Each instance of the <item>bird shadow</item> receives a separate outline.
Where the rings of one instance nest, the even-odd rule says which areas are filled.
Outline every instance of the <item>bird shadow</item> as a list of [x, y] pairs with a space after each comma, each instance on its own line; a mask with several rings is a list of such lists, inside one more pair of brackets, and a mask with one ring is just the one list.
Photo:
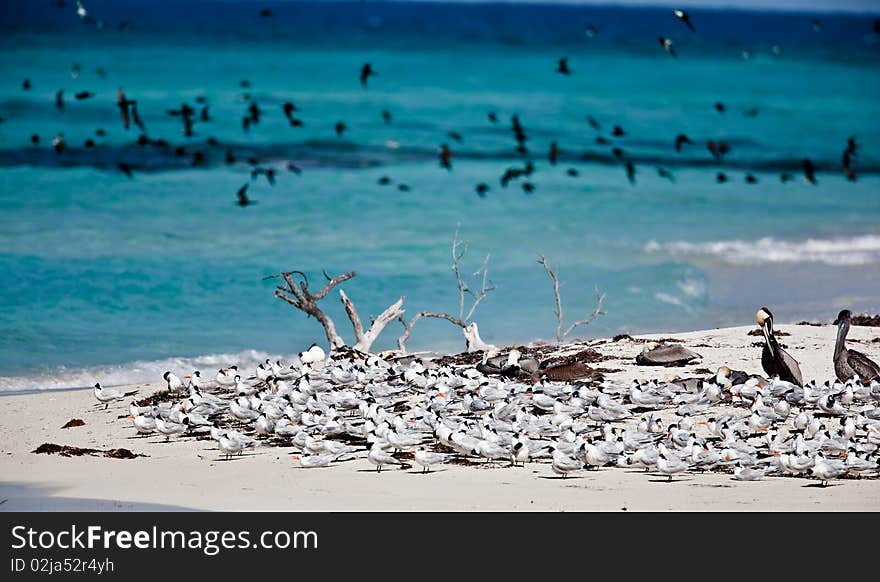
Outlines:
[[824, 489], [829, 487], [833, 487], [841, 485], [842, 484], [836, 483], [834, 484], [830, 483], [826, 485], [824, 485], [821, 483], [810, 483], [803, 485], [800, 487], [811, 488], [817, 488]]
[[557, 476], [552, 476], [546, 475], [548, 476], [539, 476], [540, 479], [553, 480], [563, 480], [565, 481], [577, 479], [582, 479], [586, 477], [582, 476], [561, 476], [563, 475]]
[[649, 479], [649, 482], [660, 483], [673, 483], [689, 481], [691, 479], [674, 479], [670, 480], [666, 478], [657, 478], [653, 479]]

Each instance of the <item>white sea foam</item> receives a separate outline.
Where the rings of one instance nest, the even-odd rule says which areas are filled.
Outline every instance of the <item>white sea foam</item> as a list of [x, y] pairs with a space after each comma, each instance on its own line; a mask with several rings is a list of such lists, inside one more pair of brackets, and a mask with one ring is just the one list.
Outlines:
[[292, 356], [285, 357], [254, 350], [242, 351], [244, 352], [225, 354], [213, 354], [191, 357], [170, 358], [152, 361], [138, 361], [121, 364], [80, 368], [59, 368], [49, 372], [18, 376], [0, 376], [0, 393], [10, 391], [68, 389], [72, 388], [91, 387], [96, 381], [106, 386], [126, 385], [151, 382], [162, 382], [163, 372], [170, 370], [181, 376], [198, 369], [206, 381], [213, 380], [217, 369], [236, 364], [242, 372], [251, 375], [258, 364], [268, 358], [274, 361], [279, 359], [283, 362], [290, 360]]
[[863, 235], [848, 238], [818, 239], [814, 238], [798, 241], [781, 240], [768, 237], [749, 241], [743, 240], [716, 241], [701, 243], [692, 243], [681, 241], [667, 243], [649, 242], [645, 247], [646, 252], [663, 252], [675, 256], [704, 256], [715, 257], [732, 264], [805, 263], [818, 263], [843, 266], [854, 266], [880, 263], [880, 235]]

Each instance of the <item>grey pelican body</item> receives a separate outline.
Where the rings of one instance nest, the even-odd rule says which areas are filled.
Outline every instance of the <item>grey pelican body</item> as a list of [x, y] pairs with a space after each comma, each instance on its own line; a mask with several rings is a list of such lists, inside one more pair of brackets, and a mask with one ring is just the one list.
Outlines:
[[761, 358], [763, 370], [771, 377], [777, 376], [782, 380], [803, 387], [802, 373], [796, 360], [783, 349], [779, 345], [773, 333], [773, 315], [767, 307], [761, 307], [756, 315], [756, 319], [764, 334], [765, 341]]
[[636, 362], [638, 365], [669, 366], [682, 366], [686, 365], [693, 360], [701, 358], [700, 355], [680, 345], [657, 344], [653, 342], [647, 343], [641, 353], [637, 355]]
[[857, 351], [846, 349], [845, 342], [850, 327], [851, 311], [842, 309], [834, 323], [839, 326], [833, 359], [835, 372], [838, 379], [845, 382], [857, 375], [861, 380], [872, 380], [880, 377], [880, 366], [865, 355]]

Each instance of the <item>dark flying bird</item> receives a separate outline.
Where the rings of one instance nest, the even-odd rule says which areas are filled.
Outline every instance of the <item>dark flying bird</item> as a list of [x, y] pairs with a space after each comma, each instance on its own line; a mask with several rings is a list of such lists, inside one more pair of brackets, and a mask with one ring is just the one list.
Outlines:
[[77, 92], [74, 96], [77, 100], [84, 100], [90, 98], [94, 96], [94, 93], [93, 93], [89, 91], [79, 91], [81, 92]]
[[490, 190], [490, 187], [485, 183], [480, 183], [475, 186], [475, 190], [477, 194], [481, 197], [485, 197], [486, 193]]
[[275, 178], [276, 172], [274, 168], [254, 167], [251, 172], [251, 179], [253, 180], [257, 179], [261, 175], [265, 175], [268, 182], [271, 186], [275, 186]]
[[286, 165], [287, 170], [294, 173], [298, 175], [301, 175], [302, 171], [294, 162], [288, 161]]
[[496, 123], [500, 120], [499, 119], [496, 113], [491, 111], [487, 113], [487, 116], [488, 120], [492, 123]]
[[745, 177], [745, 182], [748, 184], [754, 184], [758, 182], [758, 180], [753, 174], [749, 173], [747, 173]]
[[677, 9], [673, 11], [673, 12], [676, 17], [689, 28], [692, 32], [696, 32], [695, 28], [692, 23], [689, 14], [682, 10]]
[[377, 184], [383, 186], [390, 185], [392, 182], [391, 178], [387, 176], [382, 176], [377, 180]]
[[714, 104], [714, 108], [720, 113], [724, 113], [726, 110], [726, 105], [721, 102], [717, 102]]
[[391, 124], [392, 120], [392, 116], [390, 111], [386, 109], [387, 110], [382, 110], [381, 114], [384, 122], [387, 125]]
[[533, 183], [529, 182], [523, 182], [521, 186], [524, 192], [528, 194], [529, 194], [533, 193], [535, 189], [535, 185]]
[[627, 177], [631, 185], [635, 185], [636, 181], [635, 177], [636, 173], [636, 168], [631, 160], [627, 160], [625, 165]]
[[360, 82], [363, 88], [367, 88], [367, 82], [370, 76], [378, 75], [373, 69], [370, 63], [366, 63], [361, 67], [360, 78]]
[[447, 136], [457, 142], [462, 143], [463, 139], [462, 135], [458, 132], [454, 131], [448, 131]]
[[557, 163], [559, 152], [558, 146], [556, 141], [553, 141], [550, 145], [548, 156], [549, 161], [553, 166]]
[[118, 88], [117, 105], [119, 109], [123, 125], [126, 130], [130, 128], [130, 120], [129, 107], [131, 103], [127, 98], [122, 88]]
[[716, 182], [720, 184], [728, 181], [726, 174], [722, 172], [718, 172], [716, 175]]
[[66, 147], [66, 143], [64, 139], [63, 134], [59, 133], [55, 137], [52, 142], [53, 147], [56, 153], [57, 154], [61, 154]]
[[32, 87], [31, 82], [29, 78], [25, 78], [22, 82], [22, 89], [26, 91], [30, 90]]
[[253, 201], [248, 198], [247, 193], [249, 183], [245, 183], [237, 192], [237, 197], [238, 199], [237, 204], [241, 207], [245, 207], [252, 204], [256, 204], [258, 202]]
[[665, 168], [659, 167], [657, 170], [659, 176], [668, 180], [674, 183], [676, 181], [674, 176], [672, 172]]
[[118, 166], [119, 170], [123, 172], [129, 179], [133, 178], [133, 173], [131, 168], [127, 163], [123, 162], [119, 162]]
[[500, 179], [501, 186], [506, 188], [509, 182], [515, 179], [517, 179], [523, 176], [528, 176], [532, 174], [534, 170], [534, 167], [531, 161], [527, 161], [525, 166], [521, 168], [517, 167], [511, 167], [507, 168]]
[[666, 51], [669, 54], [673, 57], [677, 57], [677, 54], [674, 48], [672, 40], [668, 38], [660, 36], [658, 37], [658, 41], [660, 44]]
[[56, 108], [60, 111], [64, 109], [64, 107], [63, 90], [58, 90], [55, 97], [55, 102]]
[[403, 192], [408, 192], [412, 189], [411, 188], [408, 184], [402, 183], [397, 186], [398, 191]]
[[440, 162], [440, 166], [446, 169], [451, 171], [452, 167], [451, 162], [452, 152], [448, 145], [442, 144], [440, 150], [439, 156]]
[[624, 137], [626, 134], [622, 127], [616, 124], [613, 128], [612, 132], [612, 136], [617, 137]]
[[570, 75], [571, 71], [568, 64], [568, 57], [563, 57], [558, 60], [556, 72], [565, 75]]
[[577, 177], [579, 174], [578, 170], [574, 168], [568, 168], [566, 172], [568, 176], [573, 177]]
[[684, 143], [690, 145], [693, 143], [687, 135], [683, 134], [678, 134], [675, 139], [675, 151], [680, 152]]
[[347, 128], [345, 123], [341, 121], [340, 121], [336, 123], [334, 127], [337, 137], [341, 137]]
[[803, 165], [804, 173], [806, 181], [813, 185], [817, 185], [817, 181], [815, 175], [815, 169], [811, 161], [807, 157], [803, 161]]
[[596, 131], [600, 131], [600, 125], [598, 121], [592, 116], [588, 116], [587, 121], [591, 128], [595, 130]]

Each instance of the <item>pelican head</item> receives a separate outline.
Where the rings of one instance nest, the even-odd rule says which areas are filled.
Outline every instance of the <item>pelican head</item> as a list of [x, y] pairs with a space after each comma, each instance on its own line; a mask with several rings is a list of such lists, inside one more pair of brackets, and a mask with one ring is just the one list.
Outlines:
[[840, 311], [837, 317], [833, 323], [834, 325], [838, 325], [844, 322], [848, 322], [852, 315], [850, 310], [845, 309]]
[[765, 321], [769, 319], [772, 320], [773, 316], [768, 307], [761, 307], [756, 314], [756, 319], [759, 326], [764, 327]]

